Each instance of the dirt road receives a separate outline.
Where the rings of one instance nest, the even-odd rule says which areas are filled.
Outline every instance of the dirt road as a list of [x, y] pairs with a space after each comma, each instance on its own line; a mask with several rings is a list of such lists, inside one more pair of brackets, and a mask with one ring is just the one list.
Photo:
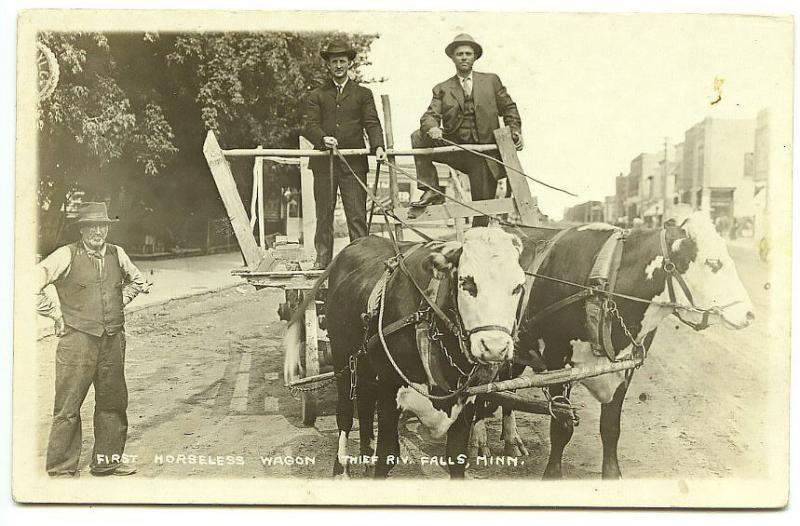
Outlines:
[[[281, 338], [285, 327], [275, 312], [283, 293], [275, 290], [258, 291], [246, 285], [220, 292], [176, 301], [134, 313], [128, 318], [127, 375], [130, 395], [128, 452], [143, 477], [181, 477], [190, 476], [255, 478], [272, 476], [327, 477], [331, 472], [337, 433], [333, 414], [335, 395], [332, 385], [321, 391], [323, 414], [313, 429], [301, 426], [299, 402], [283, 387]], [[754, 251], [732, 247], [733, 255], [758, 311], [758, 319], [752, 327], [736, 333], [715, 326], [699, 335], [670, 317], [658, 334], [645, 366], [636, 373], [626, 402], [619, 452], [622, 471], [627, 478], [759, 477], [774, 469], [766, 452], [784, 439], [772, 432], [765, 412], [786, 394], [763, 365], [789, 350], [777, 344], [776, 335], [788, 327], [776, 326], [768, 308], [766, 264], [756, 261]], [[574, 390], [574, 401], [583, 405], [580, 424], [564, 456], [564, 477], [595, 478], [600, 475], [601, 455], [598, 427], [599, 406], [582, 387]], [[517, 422], [530, 453], [510, 466], [471, 466], [467, 475], [474, 478], [540, 477], [546, 461], [548, 438], [547, 422], [542, 416], [520, 415]], [[401, 421], [401, 448], [412, 462], [395, 468], [392, 477], [446, 478], [446, 468], [422, 460], [444, 454], [444, 440], [432, 440], [414, 418]], [[39, 437], [42, 469], [52, 406], [53, 365], [41, 372]], [[91, 450], [92, 391], [84, 407], [84, 470]], [[502, 455], [499, 419], [489, 419], [488, 430], [493, 454]], [[51, 365], [56, 341], [50, 336], [39, 343]], [[353, 433], [353, 452], [357, 451], [357, 433]]]

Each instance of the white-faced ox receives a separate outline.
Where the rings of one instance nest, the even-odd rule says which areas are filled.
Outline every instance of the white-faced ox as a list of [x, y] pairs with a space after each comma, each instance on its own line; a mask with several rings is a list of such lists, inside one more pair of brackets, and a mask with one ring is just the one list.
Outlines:
[[[474, 410], [468, 398], [453, 395], [468, 377], [474, 382], [491, 379], [499, 364], [512, 360], [514, 349], [513, 335], [525, 278], [518, 260], [523, 247], [517, 237], [494, 227], [468, 229], [463, 242], [400, 243], [403, 265], [398, 265], [394, 247], [388, 239], [371, 236], [354, 241], [336, 257], [317, 285], [327, 278], [326, 321], [335, 371], [344, 371], [337, 376], [337, 424], [340, 431], [333, 474], [347, 476], [352, 459], [375, 459], [375, 477], [386, 477], [399, 455], [398, 421], [401, 409], [412, 410], [433, 435], [446, 435], [451, 477], [464, 477], [463, 459]], [[297, 375], [301, 345], [302, 320], [298, 317], [290, 323], [286, 339], [285, 375], [287, 380]], [[354, 415], [351, 393], [355, 395], [359, 418], [360, 455], [351, 457], [348, 442]], [[423, 353], [418, 344], [419, 320], [433, 320], [433, 326], [422, 333], [430, 344]], [[422, 297], [423, 290], [447, 320], [440, 319]], [[372, 423], [378, 406], [378, 434], [376, 446]], [[378, 322], [382, 322], [385, 347], [377, 335]], [[386, 275], [387, 265], [397, 267]], [[316, 289], [306, 296], [314, 299]], [[350, 369], [356, 369], [353, 382]]]
[[[718, 235], [707, 215], [697, 211], [677, 226], [660, 229], [635, 229], [629, 233], [624, 243], [614, 292], [640, 298], [652, 303], [640, 302], [613, 296], [622, 320], [636, 341], [649, 348], [659, 324], [672, 313], [699, 330], [717, 323], [731, 329], [741, 329], [748, 326], [754, 318], [754, 307], [738, 276], [724, 240]], [[607, 354], [592, 344], [584, 301], [574, 302], [543, 317], [536, 315], [548, 307], [578, 291], [574, 286], [534, 277], [530, 298], [521, 322], [517, 352], [521, 358], [529, 353], [540, 353], [547, 370], [610, 363]], [[599, 251], [615, 230], [611, 225], [592, 224], [569, 229], [553, 244], [551, 252], [537, 272], [541, 275], [581, 284], [585, 283]], [[600, 432], [603, 446], [603, 478], [620, 478], [617, 454], [621, 409], [632, 376], [619, 371], [587, 379], [581, 382], [601, 404]], [[562, 452], [574, 433], [572, 420], [550, 418], [550, 452], [544, 478], [561, 478]], [[615, 360], [630, 355], [633, 347], [618, 318], [612, 315], [611, 338]], [[522, 263], [527, 269], [542, 241], [554, 236], [554, 232], [533, 232], [526, 237]], [[514, 450], [520, 442], [511, 411], [504, 411], [503, 433], [507, 451]], [[551, 396], [564, 395], [568, 386], [559, 385], [550, 387]], [[520, 374], [523, 367], [515, 366], [515, 374]]]

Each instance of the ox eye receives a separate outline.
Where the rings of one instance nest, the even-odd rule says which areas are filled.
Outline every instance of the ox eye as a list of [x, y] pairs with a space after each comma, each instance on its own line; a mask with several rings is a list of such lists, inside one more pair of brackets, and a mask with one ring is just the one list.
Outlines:
[[721, 260], [717, 259], [706, 259], [705, 264], [711, 269], [712, 273], [716, 273], [723, 267], [723, 263]]
[[477, 297], [477, 286], [472, 276], [464, 276], [459, 278], [459, 284], [460, 288], [469, 294], [473, 297]]
[[512, 294], [515, 295], [520, 294], [523, 292], [524, 288], [523, 284], [519, 284], [513, 289]]

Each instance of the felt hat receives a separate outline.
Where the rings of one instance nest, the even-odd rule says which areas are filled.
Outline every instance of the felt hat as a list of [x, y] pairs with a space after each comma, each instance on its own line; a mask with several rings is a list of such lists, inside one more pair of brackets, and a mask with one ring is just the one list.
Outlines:
[[329, 43], [328, 47], [320, 52], [320, 56], [327, 61], [331, 56], [338, 55], [345, 55], [351, 60], [355, 59], [356, 54], [355, 50], [348, 44], [342, 41], [334, 41]]
[[475, 50], [475, 58], [477, 59], [481, 57], [483, 52], [481, 45], [477, 43], [471, 35], [463, 33], [456, 36], [454, 39], [445, 49], [446, 54], [452, 58], [455, 48], [461, 45], [469, 45]]
[[78, 216], [76, 222], [77, 225], [88, 223], [111, 223], [116, 222], [119, 220], [108, 218], [106, 204], [103, 202], [86, 202], [79, 205]]

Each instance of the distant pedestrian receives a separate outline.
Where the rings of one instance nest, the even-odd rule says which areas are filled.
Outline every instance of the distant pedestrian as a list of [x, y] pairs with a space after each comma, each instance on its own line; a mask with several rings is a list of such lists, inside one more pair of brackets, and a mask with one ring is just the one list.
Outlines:
[[[105, 203], [82, 203], [77, 222], [81, 237], [79, 241], [59, 248], [38, 264], [37, 312], [54, 320], [56, 334], [59, 338], [56, 354], [55, 400], [52, 426], [47, 449], [46, 470], [50, 476], [76, 476], [81, 453], [82, 435], [80, 409], [92, 383], [95, 389], [94, 434], [94, 448], [90, 463], [92, 475], [130, 475], [137, 470], [123, 463], [123, 453], [127, 437], [127, 411], [128, 395], [124, 372], [125, 346], [124, 307], [141, 292], [148, 292], [149, 285], [121, 247], [106, 242], [110, 223], [117, 220], [108, 218]], [[55, 305], [42, 289], [54, 283], [60, 305]]]
[[[352, 148], [357, 149], [366, 147], [364, 136], [366, 132], [371, 151], [379, 162], [386, 160], [384, 148], [383, 132], [371, 90], [350, 79], [348, 73], [353, 64], [356, 52], [344, 42], [333, 42], [319, 54], [324, 59], [330, 78], [321, 86], [309, 93], [306, 103], [305, 120], [306, 124], [305, 135], [317, 149]], [[316, 253], [315, 269], [325, 269], [333, 257], [333, 222], [337, 186], [341, 194], [349, 235], [351, 241], [368, 235], [366, 211], [366, 192], [339, 158], [334, 159], [332, 174], [329, 157], [311, 157], [309, 164], [314, 176], [314, 196], [316, 207], [316, 229], [314, 241]], [[348, 164], [361, 182], [365, 184], [368, 167], [367, 155], [347, 157]]]

